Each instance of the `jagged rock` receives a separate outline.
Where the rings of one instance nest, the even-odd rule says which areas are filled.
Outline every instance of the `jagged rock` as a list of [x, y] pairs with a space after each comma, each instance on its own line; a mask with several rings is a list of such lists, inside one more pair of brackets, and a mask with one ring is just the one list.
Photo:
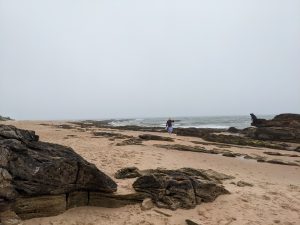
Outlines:
[[270, 120], [259, 119], [253, 120], [252, 125], [258, 127], [253, 130], [244, 130], [243, 132], [249, 137], [261, 140], [287, 141], [292, 142], [300, 143], [300, 114], [281, 114], [276, 116]]
[[132, 178], [140, 177], [142, 175], [140, 171], [137, 167], [125, 167], [127, 168], [123, 168], [119, 170], [115, 173], [115, 178], [119, 179]]
[[259, 119], [256, 118], [256, 120], [254, 119], [251, 124], [252, 126], [261, 127], [296, 127], [300, 128], [300, 114], [295, 114], [288, 113], [284, 114], [280, 114], [276, 116], [272, 119], [271, 120]]
[[[22, 214], [24, 208], [20, 207], [19, 202], [25, 199], [26, 204], [33, 204], [26, 206], [26, 209], [35, 208], [40, 206], [43, 207], [37, 197], [42, 197], [48, 195], [62, 196], [63, 200], [58, 202], [58, 209], [55, 213], [66, 209], [66, 194], [76, 191], [93, 191], [106, 192], [110, 193], [116, 191], [117, 187], [116, 183], [109, 177], [102, 172], [94, 165], [86, 161], [82, 157], [75, 153], [73, 149], [60, 145], [38, 141], [38, 137], [33, 131], [29, 131], [18, 129], [12, 126], [0, 125], [0, 182], [0, 198], [3, 205], [9, 205], [11, 202], [16, 201], [15, 208], [21, 208], [17, 213]], [[50, 203], [45, 202], [46, 206], [52, 207]], [[34, 210], [36, 216], [38, 216], [38, 210]], [[34, 201], [30, 202], [29, 199], [34, 197]]]
[[15, 139], [23, 142], [38, 141], [39, 137], [37, 135], [36, 136], [34, 131], [30, 131], [21, 129], [17, 129], [16, 127], [9, 125], [1, 125], [0, 123], [0, 135], [1, 139]]
[[141, 205], [141, 208], [143, 211], [148, 210], [154, 207], [154, 205], [151, 198], [147, 198], [145, 199], [144, 199]]
[[133, 184], [134, 189], [138, 192], [144, 192], [152, 196], [150, 197], [158, 207], [168, 208], [174, 210], [178, 208], [194, 208], [198, 204], [202, 202], [210, 202], [214, 200], [218, 196], [222, 194], [228, 194], [229, 192], [222, 186], [218, 183], [213, 181], [207, 178], [207, 174], [200, 176], [201, 172], [200, 170], [196, 170], [189, 168], [185, 168], [177, 170], [165, 170], [161, 169], [153, 170], [149, 170], [149, 173], [138, 178]]
[[222, 156], [229, 157], [235, 157], [238, 155], [236, 153], [230, 152], [225, 152], [227, 153], [223, 153]]
[[173, 138], [160, 136], [156, 135], [148, 134], [141, 134], [143, 135], [139, 135], [139, 139], [140, 138], [144, 140], [151, 140], [166, 141], [172, 142], [174, 141]]

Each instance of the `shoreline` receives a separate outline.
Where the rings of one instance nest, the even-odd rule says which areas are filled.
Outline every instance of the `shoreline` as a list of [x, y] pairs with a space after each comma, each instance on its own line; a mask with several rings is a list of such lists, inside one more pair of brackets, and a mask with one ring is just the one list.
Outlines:
[[[198, 137], [181, 136], [173, 134], [171, 136], [164, 132], [150, 133], [160, 136], [173, 138], [174, 142], [168, 143], [156, 140], [143, 141], [142, 145], [126, 145], [118, 146], [124, 139], [101, 136], [95, 137], [94, 132], [104, 132], [137, 137], [142, 134], [150, 134], [146, 131], [119, 130], [110, 128], [89, 127], [87, 128], [75, 127], [68, 129], [58, 127], [67, 123], [51, 121], [51, 126], [40, 125], [41, 122], [33, 122], [7, 121], [2, 124], [11, 124], [22, 129], [35, 130], [41, 141], [56, 143], [71, 147], [84, 158], [112, 177], [117, 170], [130, 166], [135, 166], [142, 170], [162, 167], [170, 169], [176, 169], [184, 167], [191, 167], [197, 169], [210, 169], [236, 177], [231, 181], [225, 181], [224, 185], [231, 193], [230, 195], [220, 196], [213, 203], [204, 203], [190, 210], [179, 209], [175, 211], [163, 209], [161, 210], [172, 216], [168, 217], [159, 214], [153, 210], [142, 211], [139, 204], [112, 209], [104, 208], [85, 207], [73, 208], [58, 216], [32, 219], [24, 221], [24, 225], [54, 224], [59, 225], [75, 224], [86, 225], [110, 224], [121, 225], [155, 224], [159, 225], [184, 224], [186, 219], [191, 219], [205, 225], [226, 224], [236, 225], [241, 224], [297, 224], [300, 218], [298, 214], [300, 202], [300, 167], [256, 162], [252, 160], [248, 160], [198, 152], [181, 151], [157, 147], [158, 144], [165, 144], [203, 147], [209, 151], [218, 148], [236, 153], [243, 153], [253, 156], [263, 156], [269, 159], [300, 160], [296, 157], [266, 155], [263, 153], [271, 149], [228, 146], [222, 148], [214, 143], [208, 142]], [[132, 191], [131, 180], [115, 180], [118, 185], [118, 193], [124, 193]], [[251, 183], [254, 187], [240, 187], [235, 184], [239, 181]], [[285, 150], [275, 150], [271, 151], [282, 153], [289, 153]]]

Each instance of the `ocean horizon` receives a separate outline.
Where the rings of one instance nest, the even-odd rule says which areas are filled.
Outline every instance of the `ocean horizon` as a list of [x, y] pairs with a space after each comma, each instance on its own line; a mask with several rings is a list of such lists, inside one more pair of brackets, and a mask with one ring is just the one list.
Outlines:
[[[190, 127], [199, 128], [207, 128], [226, 129], [230, 127], [235, 127], [241, 129], [251, 126], [251, 117], [247, 115], [242, 115], [240, 116], [196, 116], [182, 117], [184, 116], [176, 117], [171, 117], [171, 119], [175, 121], [174, 123], [174, 127], [186, 128]], [[109, 124], [113, 126], [130, 126], [128, 125], [147, 127], [165, 127], [166, 122], [169, 117], [146, 117], [144, 118], [125, 118], [113, 119]], [[258, 118], [269, 119], [273, 118], [275, 115], [257, 115]]]

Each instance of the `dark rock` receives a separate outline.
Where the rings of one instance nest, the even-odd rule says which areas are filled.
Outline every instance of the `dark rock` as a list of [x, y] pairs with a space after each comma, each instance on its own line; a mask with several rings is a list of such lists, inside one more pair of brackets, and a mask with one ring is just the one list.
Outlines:
[[228, 127], [228, 132], [233, 133], [239, 133], [240, 131], [240, 130], [234, 127], [230, 127], [229, 129]]
[[[110, 193], [116, 191], [117, 187], [116, 183], [109, 177], [102, 172], [94, 165], [86, 161], [82, 157], [75, 153], [73, 149], [60, 145], [37, 141], [38, 137], [33, 131], [29, 131], [18, 129], [12, 126], [0, 125], [0, 137], [3, 137], [0, 141], [0, 180], [2, 186], [0, 190], [0, 199], [7, 203], [16, 201], [16, 209], [20, 208], [19, 214], [22, 214], [22, 208], [18, 202], [27, 202], [30, 204], [30, 198], [40, 197], [50, 195], [61, 196], [66, 202], [66, 194], [76, 191], [93, 191], [106, 192]], [[65, 207], [65, 205], [60, 205], [58, 210], [52, 209], [56, 212]], [[35, 199], [37, 207], [41, 204]], [[51, 205], [51, 202], [45, 204]], [[31, 208], [35, 208], [34, 204]], [[30, 206], [26, 206], [29, 210]], [[36, 216], [40, 216], [37, 212]]]
[[237, 155], [235, 153], [231, 152], [228, 152], [221, 154], [226, 157], [236, 157]]
[[115, 173], [115, 178], [119, 179], [134, 178], [142, 176], [141, 172], [140, 171], [137, 167], [125, 167], [127, 168], [123, 168], [119, 170]]
[[210, 202], [214, 200], [220, 195], [229, 193], [224, 187], [215, 182], [210, 179], [205, 179], [204, 176], [198, 176], [201, 174], [201, 170], [186, 169], [174, 170], [170, 170], [156, 169], [158, 170], [153, 170], [149, 173], [140, 177], [135, 181], [133, 185], [134, 189], [138, 192], [144, 192], [150, 195], [154, 203], [159, 207], [168, 208], [174, 210], [178, 208], [194, 208], [198, 204], [202, 202]]
[[111, 208], [117, 208], [129, 205], [140, 203], [145, 199], [150, 197], [151, 196], [146, 193], [133, 193], [121, 195], [117, 194], [105, 194], [97, 192], [90, 192], [89, 197], [89, 206], [93, 206]]
[[296, 128], [300, 128], [300, 114], [296, 114], [286, 113], [287, 114], [282, 114], [275, 116], [272, 120], [258, 119], [254, 121], [253, 121], [251, 125], [258, 127], [287, 127], [292, 128], [292, 127]]
[[140, 138], [144, 140], [151, 140], [166, 141], [172, 142], [174, 141], [173, 138], [160, 136], [156, 135], [148, 134], [141, 134], [143, 135], [139, 135], [139, 139]]
[[300, 114], [281, 114], [276, 116], [273, 119], [269, 120], [262, 120], [258, 119], [252, 122], [251, 126], [252, 125], [258, 127], [253, 131], [255, 132], [248, 133], [247, 136], [250, 137], [261, 140], [265, 140], [284, 141], [300, 143]]
[[38, 141], [39, 137], [37, 135], [36, 136], [34, 131], [30, 131], [21, 129], [17, 129], [16, 127], [9, 125], [1, 125], [0, 123], [0, 137], [2, 137], [2, 139], [15, 139], [23, 142]]
[[16, 191], [23, 195], [41, 195], [66, 193], [78, 190], [89, 190], [111, 192], [116, 191], [117, 186], [110, 178], [96, 168], [96, 166], [86, 161], [80, 156], [78, 155], [70, 148], [59, 145], [42, 142], [30, 142], [26, 144], [20, 142], [20, 141], [14, 139], [12, 140], [4, 140], [0, 141], [0, 150], [2, 154], [7, 154], [6, 158], [9, 163], [4, 163], [7, 165], [0, 165], [7, 168], [13, 179], [12, 182]]
[[66, 199], [67, 197], [66, 205], [67, 209], [74, 208], [74, 207], [87, 206], [88, 204], [89, 198], [89, 194], [90, 193], [81, 191], [77, 191], [75, 192], [74, 192], [67, 194]]
[[200, 225], [200, 224], [193, 221], [189, 219], [186, 219], [185, 221], [187, 225]]
[[66, 197], [65, 193], [60, 195], [49, 195], [45, 196], [27, 197], [21, 197], [16, 199], [13, 209], [16, 213], [21, 219], [28, 219], [36, 217], [41, 217], [54, 216], [62, 213], [67, 210], [66, 209]]
[[225, 129], [221, 129], [205, 128], [194, 128], [190, 127], [192, 128], [176, 128], [175, 132], [177, 135], [184, 136], [199, 137], [203, 137], [209, 134], [216, 133], [224, 132], [228, 131]]
[[258, 127], [252, 135], [253, 135], [255, 139], [261, 140], [278, 141], [284, 141], [300, 143], [300, 128], [279, 127]]

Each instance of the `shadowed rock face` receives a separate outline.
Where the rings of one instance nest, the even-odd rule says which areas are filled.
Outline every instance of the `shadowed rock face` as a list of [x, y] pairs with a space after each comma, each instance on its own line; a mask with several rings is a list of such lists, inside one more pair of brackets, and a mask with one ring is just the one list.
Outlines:
[[284, 141], [300, 143], [300, 114], [282, 114], [275, 116], [272, 120], [256, 119], [250, 124], [256, 127], [255, 129], [246, 129], [243, 131], [247, 136], [255, 139], [264, 140]]
[[[187, 168], [183, 168], [178, 170], [163, 170], [165, 169], [150, 170], [144, 175], [139, 177], [133, 184], [134, 189], [139, 192], [144, 192], [149, 194], [158, 207], [168, 208], [174, 210], [178, 208], [187, 208], [185, 209], [193, 208], [202, 202], [210, 202], [215, 200], [220, 195], [229, 193], [223, 186], [219, 184], [219, 180], [217, 181], [215, 176], [210, 177], [209, 172]], [[231, 177], [223, 177], [223, 179], [227, 179]]]
[[93, 191], [106, 192], [110, 193], [116, 191], [117, 185], [112, 179], [96, 168], [96, 166], [86, 161], [82, 157], [75, 153], [73, 149], [60, 145], [38, 141], [38, 137], [33, 131], [29, 131], [18, 129], [12, 126], [0, 125], [0, 191], [0, 198], [3, 201], [9, 201], [14, 200], [19, 197], [27, 197], [47, 195], [55, 195], [69, 193], [75, 191]]

